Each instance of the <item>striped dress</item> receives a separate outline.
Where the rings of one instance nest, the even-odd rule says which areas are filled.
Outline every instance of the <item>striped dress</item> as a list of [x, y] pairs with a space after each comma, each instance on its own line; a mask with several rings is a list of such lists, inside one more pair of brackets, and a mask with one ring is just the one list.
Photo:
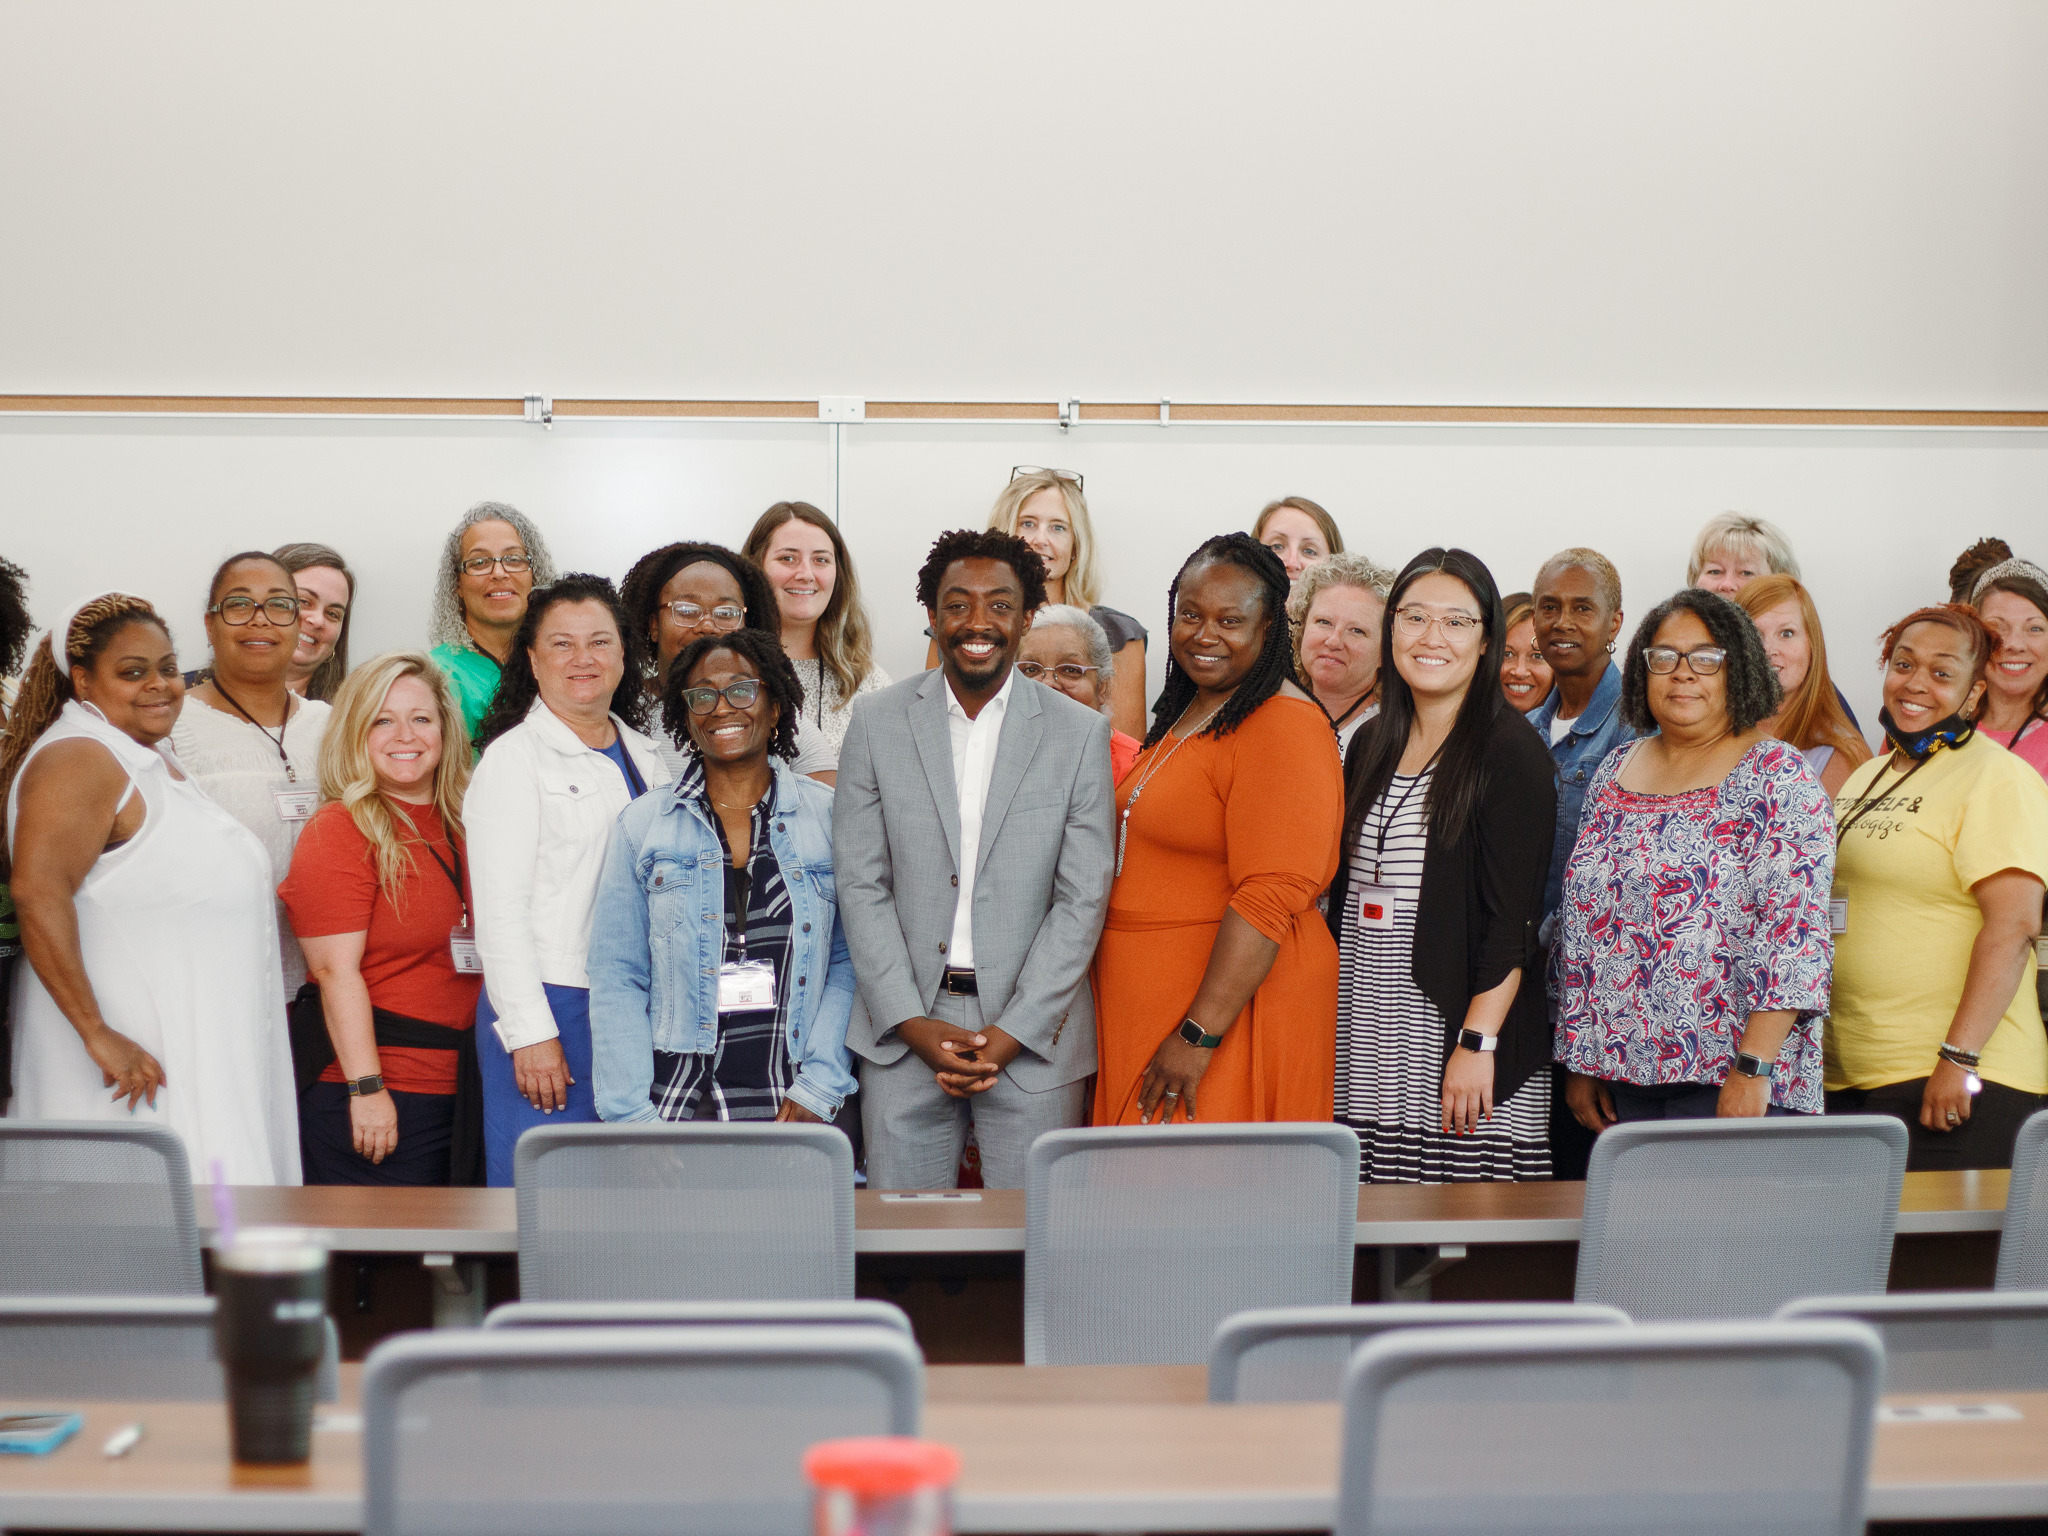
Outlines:
[[[1436, 1182], [1549, 1178], [1548, 1122], [1550, 1077], [1547, 1067], [1533, 1075], [1470, 1136], [1445, 1136], [1440, 1129], [1446, 1020], [1413, 979], [1413, 948], [1427, 839], [1427, 804], [1431, 773], [1396, 777], [1363, 819], [1351, 858], [1352, 880], [1341, 929], [1335, 1117], [1361, 1137], [1361, 1182]], [[1392, 927], [1367, 929], [1358, 922], [1359, 887], [1369, 881], [1398, 891]], [[1523, 985], [1542, 985], [1542, 979], [1524, 976]]]

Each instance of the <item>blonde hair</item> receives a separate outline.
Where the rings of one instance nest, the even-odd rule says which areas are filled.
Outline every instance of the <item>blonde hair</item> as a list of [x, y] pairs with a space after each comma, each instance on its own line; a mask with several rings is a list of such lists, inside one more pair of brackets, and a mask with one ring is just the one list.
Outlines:
[[1333, 516], [1319, 504], [1305, 497], [1291, 495], [1270, 502], [1264, 506], [1255, 521], [1251, 531], [1254, 539], [1263, 543], [1264, 530], [1270, 519], [1281, 510], [1294, 510], [1307, 516], [1317, 524], [1328, 546], [1327, 554], [1340, 554], [1346, 552], [1341, 532]]
[[1063, 583], [1063, 596], [1066, 603], [1088, 610], [1099, 603], [1101, 588], [1100, 566], [1087, 504], [1080, 487], [1071, 480], [1043, 472], [1015, 476], [1003, 489], [991, 508], [986, 528], [1015, 536], [1022, 503], [1038, 492], [1049, 489], [1057, 491], [1063, 500], [1073, 539], [1073, 553]]
[[1761, 558], [1769, 573], [1799, 578], [1800, 570], [1788, 536], [1776, 525], [1764, 519], [1731, 512], [1710, 518], [1696, 536], [1689, 559], [1687, 586], [1697, 585], [1699, 573], [1709, 558], [1717, 552]]
[[1741, 588], [1734, 600], [1753, 620], [1791, 600], [1798, 605], [1810, 648], [1809, 664], [1803, 681], [1784, 697], [1774, 735], [1803, 751], [1818, 745], [1830, 745], [1853, 765], [1860, 765], [1872, 756], [1867, 745], [1851, 725], [1836, 694], [1827, 665], [1826, 650], [1818, 613], [1806, 588], [1794, 577], [1784, 573], [1754, 577]]
[[442, 735], [441, 754], [433, 782], [433, 803], [451, 842], [464, 840], [460, 811], [472, 769], [468, 732], [444, 674], [426, 654], [410, 651], [388, 652], [360, 665], [348, 675], [337, 692], [320, 750], [319, 775], [322, 801], [340, 801], [375, 852], [379, 890], [396, 908], [404, 881], [417, 870], [417, 861], [385, 796], [380, 792], [367, 745], [367, 735], [395, 683], [405, 677], [419, 677], [434, 697]]
[[1384, 607], [1397, 574], [1378, 566], [1361, 552], [1343, 552], [1328, 556], [1304, 569], [1288, 601], [1286, 609], [1297, 673], [1301, 670], [1300, 646], [1307, 616], [1315, 598], [1328, 588], [1346, 586], [1372, 591]]

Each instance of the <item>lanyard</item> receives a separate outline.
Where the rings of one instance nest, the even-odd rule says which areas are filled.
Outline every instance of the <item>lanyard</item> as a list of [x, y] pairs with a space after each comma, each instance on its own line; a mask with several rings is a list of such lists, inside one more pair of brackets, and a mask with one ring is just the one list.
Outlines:
[[621, 767], [629, 788], [629, 797], [636, 799], [646, 791], [646, 783], [633, 761], [631, 752], [621, 735], [618, 739], [619, 755], [617, 761]]
[[469, 916], [463, 874], [463, 862], [461, 852], [450, 839], [449, 846], [455, 860], [453, 867], [443, 859], [431, 843], [422, 837], [419, 841], [453, 885], [462, 908], [463, 926], [468, 927]]
[[223, 686], [216, 675], [211, 680], [217, 692], [231, 704], [239, 714], [268, 739], [274, 741], [285, 768], [288, 782], [296, 784], [296, 772], [285, 749], [284, 740], [292, 709], [291, 697], [288, 691], [284, 722], [273, 737], [269, 729], [261, 725]]
[[1404, 809], [1413, 791], [1430, 775], [1447, 742], [1441, 744], [1406, 787], [1391, 811], [1381, 818], [1377, 836], [1373, 884], [1380, 884], [1385, 844], [1389, 829]]
[[[1875, 783], [1871, 792], [1858, 800], [1851, 810], [1850, 817], [1838, 826], [1837, 845], [1839, 850], [1848, 833], [1867, 811], [1887, 795], [1894, 794], [1934, 757], [1931, 751], [1926, 757], [1920, 759], [1886, 790], [1880, 783]], [[1884, 770], [1880, 770], [1876, 780], [1882, 780]]]

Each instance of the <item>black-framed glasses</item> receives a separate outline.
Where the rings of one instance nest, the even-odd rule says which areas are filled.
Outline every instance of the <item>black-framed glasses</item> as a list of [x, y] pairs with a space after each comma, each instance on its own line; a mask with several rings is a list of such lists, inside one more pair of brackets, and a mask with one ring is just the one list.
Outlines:
[[1012, 481], [1020, 477], [1044, 475], [1065, 483], [1071, 483], [1078, 492], [1084, 489], [1084, 477], [1080, 472], [1059, 468], [1028, 465], [1019, 465], [1012, 468], [1010, 479]]
[[209, 616], [217, 615], [228, 626], [241, 627], [252, 622], [258, 609], [262, 609], [268, 622], [279, 627], [289, 627], [298, 621], [300, 614], [299, 599], [276, 596], [259, 602], [246, 596], [230, 596], [206, 611]]
[[1690, 671], [1697, 676], [1710, 676], [1719, 673], [1725, 663], [1727, 654], [1723, 648], [1713, 646], [1697, 648], [1689, 652], [1682, 652], [1667, 646], [1651, 646], [1643, 653], [1646, 666], [1650, 672], [1660, 675], [1673, 674], [1681, 660], [1685, 661]]
[[498, 556], [475, 554], [461, 561], [460, 569], [473, 577], [488, 574], [495, 566], [500, 567], [508, 574], [526, 573], [531, 567], [531, 560], [525, 553]]
[[760, 697], [762, 685], [758, 679], [737, 679], [721, 690], [706, 686], [685, 688], [680, 695], [693, 715], [706, 716], [714, 712], [721, 697], [734, 708], [740, 710], [750, 709]]
[[1049, 667], [1036, 662], [1024, 661], [1017, 664], [1016, 670], [1031, 680], [1042, 681], [1049, 674], [1053, 674], [1063, 681], [1077, 684], [1099, 670], [1096, 666], [1071, 663], [1061, 663]]
[[726, 630], [737, 629], [745, 619], [743, 607], [729, 603], [721, 603], [707, 610], [700, 605], [689, 601], [677, 600], [662, 606], [684, 627], [697, 627], [708, 619], [712, 623]]

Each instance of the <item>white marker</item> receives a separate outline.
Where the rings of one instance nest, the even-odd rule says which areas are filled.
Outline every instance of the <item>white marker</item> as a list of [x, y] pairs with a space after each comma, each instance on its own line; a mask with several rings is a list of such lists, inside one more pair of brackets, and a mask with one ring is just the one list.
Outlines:
[[112, 1459], [124, 1456], [136, 1446], [144, 1436], [144, 1425], [138, 1421], [123, 1426], [108, 1439], [103, 1448], [105, 1458]]

